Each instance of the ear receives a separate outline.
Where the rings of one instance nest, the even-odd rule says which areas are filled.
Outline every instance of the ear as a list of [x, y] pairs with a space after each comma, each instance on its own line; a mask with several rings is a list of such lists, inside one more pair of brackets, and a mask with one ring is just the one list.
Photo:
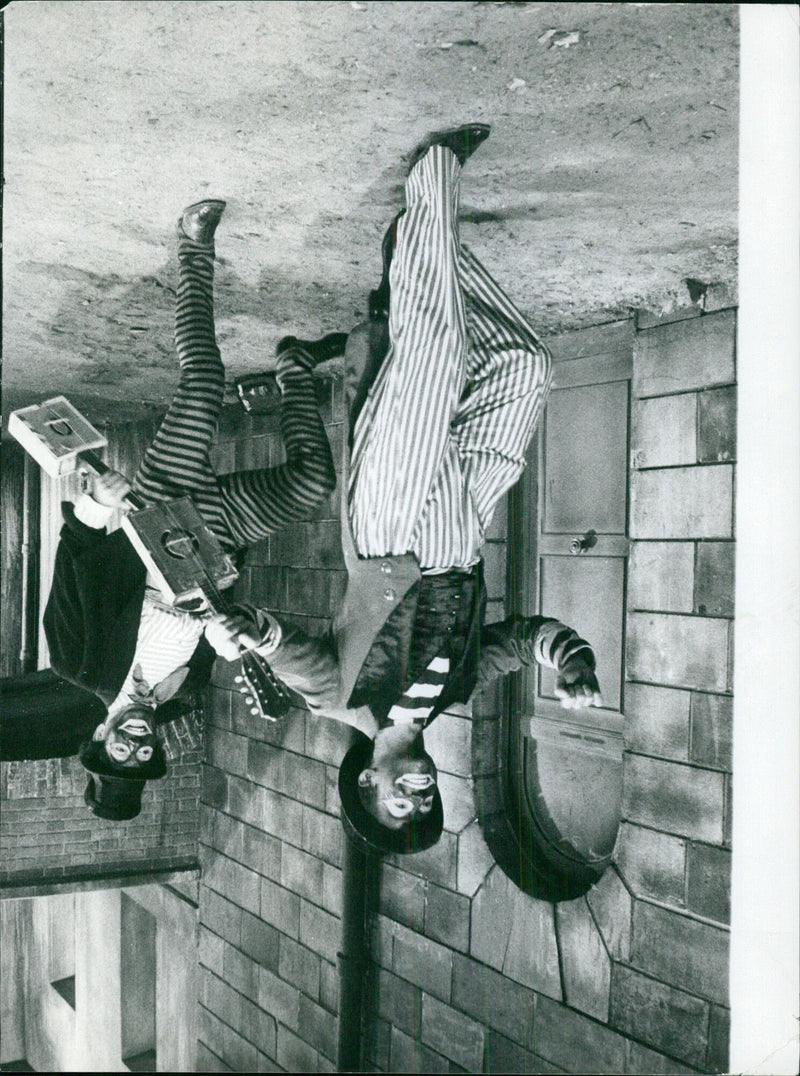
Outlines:
[[96, 728], [92, 737], [92, 741], [101, 741], [105, 739], [105, 722], [101, 722]]
[[365, 769], [359, 774], [358, 781], [359, 787], [365, 788], [370, 787], [375, 783], [375, 771], [372, 769]]
[[153, 689], [153, 698], [156, 704], [161, 704], [174, 696], [179, 690], [189, 673], [189, 666], [182, 666], [170, 674]]

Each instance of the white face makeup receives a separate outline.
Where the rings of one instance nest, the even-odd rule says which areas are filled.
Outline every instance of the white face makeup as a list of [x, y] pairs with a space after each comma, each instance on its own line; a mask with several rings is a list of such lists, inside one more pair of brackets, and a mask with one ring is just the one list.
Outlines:
[[131, 708], [119, 712], [106, 722], [104, 738], [106, 754], [116, 764], [134, 766], [146, 763], [153, 758], [155, 739], [150, 711], [139, 708]]
[[395, 789], [394, 793], [379, 800], [393, 818], [401, 819], [408, 817], [416, 811], [419, 815], [429, 814], [434, 804], [436, 782], [430, 774], [415, 773], [402, 775], [394, 781]]

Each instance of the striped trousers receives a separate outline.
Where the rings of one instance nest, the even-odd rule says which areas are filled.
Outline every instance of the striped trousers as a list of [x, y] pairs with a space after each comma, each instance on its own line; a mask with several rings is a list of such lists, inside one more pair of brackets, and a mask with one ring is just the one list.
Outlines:
[[288, 522], [308, 518], [321, 500], [335, 488], [336, 478], [329, 442], [316, 405], [310, 360], [301, 349], [291, 349], [280, 356], [277, 373], [281, 391], [280, 426], [286, 453], [286, 462], [273, 467], [215, 475], [209, 456], [223, 402], [225, 375], [215, 335], [213, 308], [214, 248], [194, 242], [178, 231], [179, 280], [176, 307], [175, 343], [180, 365], [179, 386], [167, 413], [134, 478], [133, 488], [148, 504], [188, 495], [227, 553], [240, 549], [270, 534]]
[[391, 302], [389, 324], [390, 348], [355, 425], [348, 495], [351, 528], [358, 553], [367, 557], [414, 553], [424, 569], [468, 567], [476, 562], [497, 501], [518, 479], [525, 465], [525, 454], [549, 392], [552, 376], [550, 355], [529, 324], [482, 265], [459, 240], [457, 223], [460, 163], [450, 150], [434, 145], [413, 168], [406, 182], [407, 213], [398, 221], [397, 240], [390, 271]]

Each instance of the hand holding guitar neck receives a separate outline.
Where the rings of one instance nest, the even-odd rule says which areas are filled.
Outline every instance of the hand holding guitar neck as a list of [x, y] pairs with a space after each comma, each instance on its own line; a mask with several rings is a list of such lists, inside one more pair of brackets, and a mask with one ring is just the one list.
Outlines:
[[144, 503], [138, 495], [132, 492], [131, 484], [125, 476], [107, 466], [94, 450], [85, 450], [76, 455], [76, 465], [82, 476], [86, 476], [88, 486], [86, 490], [98, 503], [115, 508], [127, 508], [135, 511], [143, 509]]
[[205, 629], [206, 638], [219, 656], [227, 661], [236, 661], [244, 651], [254, 650], [261, 641], [257, 634], [257, 629], [250, 619], [240, 614], [225, 615], [219, 614], [211, 619]]
[[102, 474], [95, 474], [89, 479], [87, 491], [96, 502], [106, 507], [117, 508], [129, 507], [128, 497], [131, 492], [131, 486], [125, 476], [118, 472], [109, 468]]

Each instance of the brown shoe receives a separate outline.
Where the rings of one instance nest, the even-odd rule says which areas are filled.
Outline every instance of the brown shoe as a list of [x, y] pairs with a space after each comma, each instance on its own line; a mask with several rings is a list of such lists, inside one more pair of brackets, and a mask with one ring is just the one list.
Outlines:
[[409, 162], [409, 173], [416, 164], [433, 145], [441, 145], [451, 150], [457, 157], [462, 166], [483, 141], [487, 139], [491, 129], [489, 125], [477, 123], [472, 123], [453, 129], [434, 132], [427, 136], [413, 152]]
[[226, 206], [226, 201], [217, 199], [208, 199], [190, 205], [183, 211], [179, 223], [179, 229], [190, 239], [200, 244], [209, 245], [213, 242], [215, 232]]

